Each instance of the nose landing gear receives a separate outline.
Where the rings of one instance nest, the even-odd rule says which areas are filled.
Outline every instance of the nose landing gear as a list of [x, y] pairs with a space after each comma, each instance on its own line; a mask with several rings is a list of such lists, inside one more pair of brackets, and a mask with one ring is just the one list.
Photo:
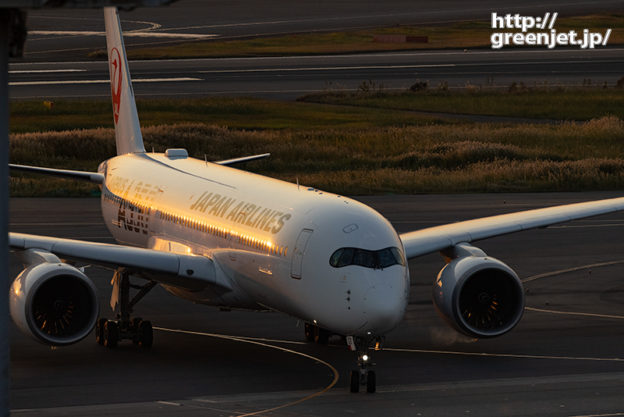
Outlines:
[[353, 394], [359, 392], [361, 386], [366, 386], [366, 392], [371, 393], [376, 392], [376, 374], [371, 368], [374, 364], [368, 351], [372, 349], [376, 351], [381, 350], [383, 339], [379, 337], [358, 338], [360, 337], [347, 336], [346, 341], [350, 350], [357, 351], [358, 359], [358, 369], [351, 370], [350, 386], [350, 390]]

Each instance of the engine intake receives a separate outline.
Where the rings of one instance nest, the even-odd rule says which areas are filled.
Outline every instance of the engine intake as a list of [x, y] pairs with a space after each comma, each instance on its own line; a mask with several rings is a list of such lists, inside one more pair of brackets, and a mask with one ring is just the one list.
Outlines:
[[440, 315], [448, 322], [459, 331], [471, 337], [486, 338], [499, 336], [506, 333], [515, 327], [520, 320], [524, 310], [524, 292], [522, 284], [515, 272], [504, 263], [494, 258], [486, 256], [483, 252], [477, 249], [484, 256], [463, 256], [452, 260], [441, 270], [436, 280], [433, 290], [433, 297], [434, 303]]
[[10, 312], [15, 323], [24, 333], [29, 334], [37, 340], [45, 344], [56, 346], [67, 345], [78, 342], [88, 335], [94, 327], [99, 313], [99, 306], [95, 286], [81, 271], [70, 265], [61, 262], [55, 263], [43, 262], [28, 267], [14, 280], [10, 293]]

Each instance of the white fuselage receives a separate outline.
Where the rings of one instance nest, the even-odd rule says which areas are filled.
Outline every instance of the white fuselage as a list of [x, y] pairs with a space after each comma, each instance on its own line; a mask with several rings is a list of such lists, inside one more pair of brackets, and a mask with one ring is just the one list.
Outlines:
[[200, 303], [241, 308], [278, 310], [344, 335], [382, 335], [397, 325], [405, 311], [409, 290], [409, 275], [405, 260], [383, 268], [378, 264], [363, 266], [367, 259], [344, 266], [330, 265], [330, 258], [339, 248], [357, 248], [352, 253], [374, 256], [385, 248], [396, 248], [402, 255], [403, 247], [398, 235], [386, 219], [369, 207], [350, 199], [192, 158], [140, 153], [115, 157], [101, 164], [99, 171], [105, 175], [102, 192], [102, 211], [107, 227], [118, 242], [163, 251], [206, 256], [214, 260], [219, 281], [228, 283], [232, 291], [216, 291], [212, 286], [199, 290], [172, 285], [165, 287], [174, 294]]

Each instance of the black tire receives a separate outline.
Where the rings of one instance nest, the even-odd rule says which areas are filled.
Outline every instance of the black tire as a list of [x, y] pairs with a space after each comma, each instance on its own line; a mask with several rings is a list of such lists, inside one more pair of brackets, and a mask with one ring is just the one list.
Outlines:
[[103, 318], [99, 318], [96, 323], [95, 332], [96, 342], [100, 345], [104, 346], [104, 330], [105, 324], [107, 320]]
[[148, 349], [152, 347], [153, 343], [153, 329], [150, 321], [141, 321], [138, 327], [138, 331], [137, 335], [138, 345], [144, 349]]
[[318, 344], [325, 345], [328, 343], [329, 338], [330, 334], [328, 330], [321, 328], [317, 326], [314, 326], [314, 342]]
[[131, 321], [133, 328], [134, 331], [138, 330], [140, 323], [143, 321], [142, 318], [141, 318], [135, 317], [137, 318], [133, 318]]
[[314, 335], [314, 325], [313, 325], [309, 323], [305, 323], [304, 328], [304, 332], [306, 341], [312, 344], [315, 340]]
[[352, 370], [351, 372], [350, 385], [350, 392], [353, 393], [357, 393], [359, 392], [360, 384], [360, 371], [358, 370]]
[[376, 376], [375, 372], [371, 370], [367, 372], [367, 392], [370, 393], [375, 393], [376, 391]]
[[114, 321], [109, 320], [105, 322], [103, 334], [103, 345], [108, 348], [112, 348], [116, 347], [119, 340], [119, 333], [118, 324]]
[[134, 336], [133, 336], [132, 340], [134, 345], [138, 345], [140, 344], [139, 335], [139, 327], [142, 321], [142, 318], [133, 318], [130, 323], [130, 330]]

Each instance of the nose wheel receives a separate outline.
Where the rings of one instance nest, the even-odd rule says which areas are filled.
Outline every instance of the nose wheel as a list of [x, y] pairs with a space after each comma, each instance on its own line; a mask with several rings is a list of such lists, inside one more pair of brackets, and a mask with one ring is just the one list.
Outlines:
[[346, 341], [350, 350], [357, 352], [358, 357], [357, 361], [358, 365], [358, 369], [352, 370], [350, 376], [350, 391], [353, 393], [358, 393], [361, 387], [366, 387], [366, 392], [371, 393], [376, 393], [376, 374], [374, 370], [370, 369], [374, 364], [371, 359], [369, 351], [373, 348], [375, 350], [381, 350], [382, 338], [355, 338], [352, 336], [347, 336]]

